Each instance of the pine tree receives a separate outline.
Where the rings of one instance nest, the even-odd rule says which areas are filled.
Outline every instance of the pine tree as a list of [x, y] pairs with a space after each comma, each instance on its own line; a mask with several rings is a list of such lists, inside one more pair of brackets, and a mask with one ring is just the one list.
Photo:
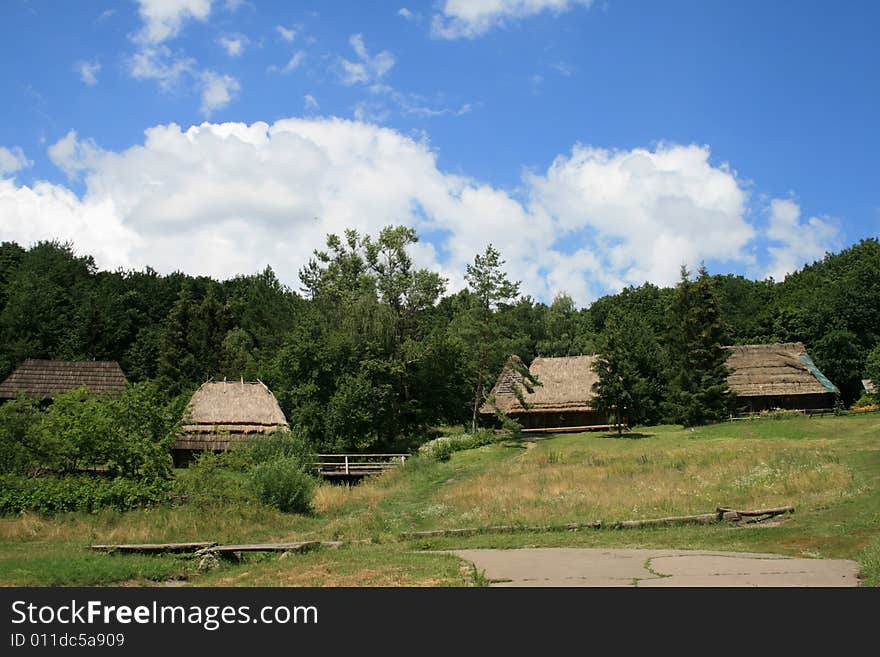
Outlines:
[[656, 421], [660, 399], [663, 393], [660, 348], [647, 323], [640, 315], [620, 309], [613, 309], [607, 318], [601, 342], [600, 354], [592, 366], [600, 377], [593, 389], [598, 409], [614, 414], [618, 428], [618, 434], [622, 433], [622, 426], [626, 421], [630, 425]]
[[729, 340], [727, 327], [722, 316], [720, 300], [714, 283], [707, 273], [705, 266], [701, 265], [696, 280], [692, 281], [686, 268], [682, 267], [680, 280], [676, 288], [671, 307], [669, 347], [673, 375], [670, 396], [674, 420], [689, 426], [722, 419], [730, 410], [731, 397], [727, 382], [728, 371], [726, 364], [728, 353], [725, 347]]

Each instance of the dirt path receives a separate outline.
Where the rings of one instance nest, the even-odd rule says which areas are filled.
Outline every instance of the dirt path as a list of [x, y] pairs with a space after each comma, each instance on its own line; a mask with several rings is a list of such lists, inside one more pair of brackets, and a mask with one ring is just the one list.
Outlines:
[[473, 563], [496, 586], [532, 587], [555, 586], [573, 586], [704, 587], [792, 587], [811, 586], [834, 587], [858, 586], [859, 565], [854, 561], [792, 558], [777, 555], [693, 550], [544, 548], [503, 550], [487, 549], [456, 550], [451, 553]]

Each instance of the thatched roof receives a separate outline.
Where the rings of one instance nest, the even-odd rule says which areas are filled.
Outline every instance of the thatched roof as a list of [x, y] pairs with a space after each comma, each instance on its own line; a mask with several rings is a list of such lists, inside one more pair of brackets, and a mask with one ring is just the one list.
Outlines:
[[731, 353], [726, 363], [731, 372], [728, 378], [729, 387], [734, 394], [741, 397], [770, 396], [782, 396], [806, 394], [836, 394], [838, 390], [819, 370], [808, 355], [803, 344], [798, 342], [757, 345], [743, 345], [728, 347]]
[[181, 430], [175, 445], [175, 449], [212, 450], [223, 450], [254, 435], [266, 434], [288, 428], [288, 423], [274, 395], [262, 382], [206, 382], [193, 394], [182, 419]]
[[[531, 393], [524, 387], [521, 376], [509, 360], [489, 396], [490, 401], [494, 396], [495, 404], [500, 411], [507, 414], [547, 412], [573, 412], [593, 410], [592, 402], [593, 396], [592, 386], [598, 379], [598, 375], [591, 369], [597, 355], [581, 355], [577, 356], [550, 358], [536, 358], [528, 369], [541, 385], [534, 386]], [[494, 414], [495, 409], [488, 400], [481, 408], [481, 413]], [[518, 385], [527, 406], [522, 405], [515, 392]], [[519, 361], [518, 357], [514, 356], [511, 360]]]
[[49, 399], [58, 394], [85, 386], [91, 393], [119, 395], [125, 387], [127, 381], [118, 363], [114, 361], [64, 361], [28, 359], [23, 362], [7, 379], [0, 384], [0, 399], [12, 399], [22, 394], [28, 397], [42, 399]]

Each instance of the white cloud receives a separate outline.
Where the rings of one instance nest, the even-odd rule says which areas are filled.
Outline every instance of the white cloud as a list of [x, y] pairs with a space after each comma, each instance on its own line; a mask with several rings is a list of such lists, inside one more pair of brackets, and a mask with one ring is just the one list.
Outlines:
[[395, 65], [395, 58], [389, 51], [384, 50], [372, 57], [365, 45], [361, 34], [353, 34], [348, 41], [358, 57], [357, 61], [351, 61], [340, 57], [340, 64], [342, 68], [341, 76], [344, 84], [351, 85], [358, 83], [376, 82], [382, 79]]
[[604, 268], [595, 274], [611, 287], [650, 281], [662, 284], [674, 283], [680, 264], [694, 266], [704, 259], [747, 262], [751, 259], [743, 249], [756, 236], [753, 228], [744, 218], [747, 196], [733, 172], [725, 165], [718, 167], [709, 164], [709, 148], [696, 146], [662, 145], [653, 150], [612, 151], [576, 145], [569, 156], [558, 156], [545, 175], [528, 177], [531, 209], [537, 215], [548, 214], [555, 227], [555, 238], [560, 241], [588, 238]]
[[16, 146], [9, 148], [0, 146], [0, 178], [14, 174], [22, 169], [31, 167], [34, 163], [26, 157], [24, 152], [21, 147]]
[[188, 76], [194, 75], [196, 70], [196, 62], [191, 58], [175, 55], [165, 44], [153, 47], [144, 47], [133, 55], [128, 62], [129, 74], [136, 79], [151, 79], [156, 80], [163, 91], [169, 91], [177, 87], [181, 80]]
[[94, 86], [98, 83], [97, 76], [101, 69], [101, 64], [97, 61], [91, 62], [85, 61], [81, 61], [74, 64], [74, 69], [79, 75], [83, 83], [89, 86]]
[[408, 20], [412, 20], [415, 16], [412, 11], [405, 7], [403, 7], [398, 10], [397, 14], [402, 17]]
[[294, 28], [289, 28], [279, 25], [277, 25], [275, 29], [283, 40], [289, 43], [293, 42], [297, 34], [297, 30]]
[[16, 186], [13, 181], [0, 179], [0, 216], [4, 217], [0, 224], [0, 241], [15, 241], [26, 246], [41, 240], [56, 240], [73, 242], [80, 251], [94, 255], [103, 268], [112, 269], [129, 265], [132, 261], [134, 251], [144, 247], [143, 239], [133, 230], [123, 225], [119, 214], [110, 199], [93, 200], [79, 198], [67, 188], [46, 182], [38, 182], [32, 186]]
[[51, 161], [67, 175], [69, 179], [76, 179], [80, 172], [91, 168], [102, 152], [92, 139], [79, 140], [76, 131], [70, 130], [67, 135], [49, 147], [48, 152]]
[[838, 246], [840, 239], [840, 229], [832, 218], [811, 217], [805, 222], [801, 222], [801, 207], [795, 202], [788, 199], [772, 199], [769, 210], [770, 220], [766, 237], [780, 246], [769, 246], [768, 251], [772, 260], [766, 275], [771, 276], [776, 280], [783, 280], [787, 274], [791, 273], [809, 263], [823, 257], [826, 252]]
[[211, 13], [212, 0], [137, 0], [139, 5], [139, 14], [144, 24], [140, 32], [134, 37], [138, 43], [155, 45], [175, 37], [180, 31], [185, 21], [192, 19], [205, 21]]
[[452, 289], [462, 287], [465, 265], [491, 241], [502, 253], [511, 277], [523, 281], [523, 292], [547, 300], [565, 290], [581, 303], [628, 283], [675, 281], [681, 262], [694, 265], [704, 258], [749, 262], [744, 249], [755, 233], [745, 219], [746, 195], [733, 172], [723, 166], [712, 166], [705, 147], [665, 145], [652, 150], [610, 151], [580, 146], [555, 160], [546, 172], [525, 175], [520, 195], [440, 169], [428, 143], [374, 125], [331, 118], [283, 119], [273, 124], [207, 123], [184, 130], [173, 124], [147, 129], [145, 141], [120, 152], [104, 151], [71, 133], [50, 149], [50, 156], [64, 170], [83, 176], [85, 191], [80, 199], [66, 188], [45, 183], [29, 188], [5, 182], [0, 189], [0, 215], [17, 219], [0, 225], [0, 238], [26, 242], [54, 238], [72, 239], [80, 251], [93, 252], [102, 267], [151, 265], [164, 272], [177, 270], [223, 277], [256, 271], [270, 263], [286, 283], [298, 287], [297, 272], [328, 234], [350, 227], [373, 235], [390, 223], [403, 223], [440, 237], [413, 250], [419, 265], [435, 267], [449, 278]]
[[508, 20], [526, 18], [548, 11], [558, 15], [577, 6], [589, 7], [593, 0], [445, 0], [441, 13], [433, 15], [431, 32], [433, 36], [446, 39], [473, 38], [480, 36], [496, 27], [503, 26]]
[[223, 48], [226, 52], [228, 56], [233, 58], [241, 56], [248, 41], [247, 37], [238, 35], [240, 36], [222, 36], [217, 39], [217, 41]]
[[317, 111], [320, 107], [318, 102], [314, 96], [310, 94], [306, 94], [304, 98], [304, 110], [307, 112]]
[[272, 65], [267, 69], [271, 72], [275, 72], [284, 75], [288, 74], [299, 68], [299, 67], [306, 58], [306, 53], [301, 50], [297, 50], [283, 67]]
[[226, 107], [237, 95], [240, 90], [240, 84], [233, 76], [217, 74], [213, 71], [202, 71], [201, 76], [202, 89], [201, 100], [201, 110], [204, 115], [209, 116], [215, 111]]

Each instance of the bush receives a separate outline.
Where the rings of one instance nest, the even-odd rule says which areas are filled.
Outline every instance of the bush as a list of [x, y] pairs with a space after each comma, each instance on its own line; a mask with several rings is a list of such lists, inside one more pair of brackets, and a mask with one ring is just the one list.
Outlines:
[[295, 512], [306, 513], [311, 510], [311, 504], [315, 489], [315, 479], [306, 472], [300, 459], [296, 457], [285, 457], [261, 463], [253, 467], [249, 474], [251, 483], [257, 496], [263, 503], [277, 508], [283, 512]]
[[0, 476], [0, 514], [11, 514], [29, 510], [51, 513], [74, 511], [94, 511], [107, 506], [122, 511], [163, 502], [168, 498], [169, 483], [158, 480], [133, 480], [120, 477], [110, 478], [88, 475], [50, 476], [31, 478], [15, 475]]
[[452, 453], [491, 444], [497, 440], [497, 436], [493, 430], [484, 429], [472, 434], [465, 433], [443, 436], [425, 443], [419, 448], [418, 454], [441, 461], [448, 460]]
[[305, 471], [314, 460], [313, 454], [304, 436], [296, 430], [281, 430], [265, 436], [251, 438], [234, 450], [225, 455], [229, 466], [244, 470], [259, 464], [285, 458], [292, 458], [299, 461]]
[[0, 405], [0, 474], [30, 474], [39, 470], [46, 449], [42, 444], [42, 437], [38, 429], [40, 411], [35, 401], [21, 398]]
[[233, 453], [215, 454], [211, 452], [204, 452], [187, 468], [179, 471], [174, 481], [174, 493], [176, 497], [181, 497], [187, 502], [203, 507], [224, 506], [223, 505], [256, 503], [255, 497], [242, 468], [229, 467], [229, 458]]
[[181, 411], [175, 403], [166, 405], [158, 387], [152, 383], [138, 383], [127, 386], [120, 398], [108, 402], [108, 411], [112, 421], [113, 443], [108, 452], [107, 466], [113, 473], [128, 477], [149, 478], [168, 478], [173, 464], [171, 451]]
[[309, 473], [313, 459], [306, 442], [297, 432], [280, 431], [269, 435], [251, 439], [231, 451], [218, 454], [205, 452], [189, 467], [179, 472], [175, 486], [176, 494], [185, 498], [188, 502], [204, 506], [257, 503], [267, 504], [286, 512], [309, 512], [316, 483]]

